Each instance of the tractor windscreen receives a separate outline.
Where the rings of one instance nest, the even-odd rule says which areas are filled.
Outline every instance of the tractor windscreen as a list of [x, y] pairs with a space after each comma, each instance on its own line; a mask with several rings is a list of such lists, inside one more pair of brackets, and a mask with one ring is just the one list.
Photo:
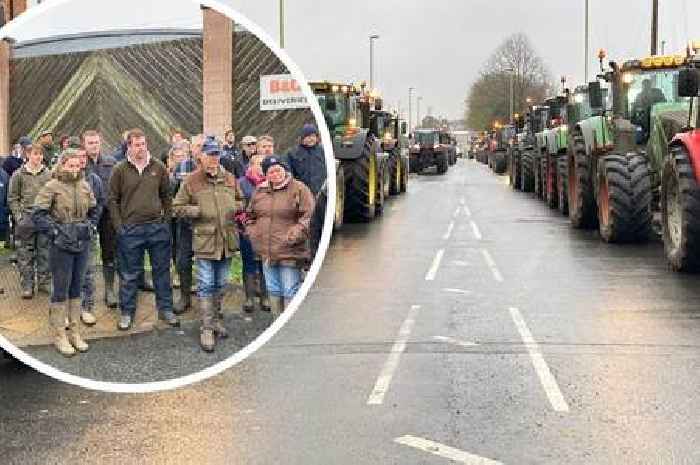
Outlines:
[[422, 145], [434, 145], [438, 144], [438, 134], [435, 132], [422, 132], [416, 131], [415, 136], [415, 143]]
[[348, 116], [348, 101], [347, 96], [340, 94], [334, 94], [322, 94], [317, 96], [318, 98], [319, 104], [326, 118], [327, 122], [332, 123], [334, 127], [347, 124]]
[[627, 86], [627, 109], [630, 120], [639, 128], [638, 142], [645, 142], [650, 135], [652, 120], [658, 114], [672, 112], [679, 112], [687, 114], [688, 98], [678, 96], [678, 89], [679, 69], [666, 69], [664, 70], [654, 70], [639, 72], [631, 72], [624, 75], [623, 80]]

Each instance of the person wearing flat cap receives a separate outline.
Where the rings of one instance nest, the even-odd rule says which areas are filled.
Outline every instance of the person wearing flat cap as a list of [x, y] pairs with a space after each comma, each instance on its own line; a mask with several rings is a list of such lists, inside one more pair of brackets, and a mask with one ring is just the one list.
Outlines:
[[236, 178], [219, 164], [223, 149], [214, 137], [207, 137], [202, 146], [201, 167], [186, 178], [178, 190], [173, 203], [173, 210], [176, 217], [192, 220], [193, 240], [193, 250], [196, 262], [197, 275], [198, 302], [201, 322], [200, 329], [200, 347], [207, 352], [214, 351], [218, 337], [227, 337], [228, 333], [223, 321], [222, 303], [233, 256], [239, 249], [238, 232], [234, 218], [243, 206], [243, 197]]
[[302, 267], [310, 257], [310, 251], [307, 245], [315, 202], [312, 193], [304, 183], [293, 178], [286, 164], [281, 157], [272, 155], [265, 158], [261, 165], [266, 179], [258, 186], [249, 204], [247, 211], [246, 231], [256, 252], [263, 259], [263, 271], [274, 317], [281, 313], [300, 288]]
[[320, 136], [315, 124], [305, 124], [302, 128], [300, 134], [300, 143], [297, 148], [290, 151], [287, 155], [292, 176], [301, 181], [309, 188], [316, 198], [316, 205], [311, 224], [311, 257], [315, 256], [320, 241], [326, 209], [327, 199], [325, 186], [327, 177], [325, 156], [323, 148], [320, 143]]

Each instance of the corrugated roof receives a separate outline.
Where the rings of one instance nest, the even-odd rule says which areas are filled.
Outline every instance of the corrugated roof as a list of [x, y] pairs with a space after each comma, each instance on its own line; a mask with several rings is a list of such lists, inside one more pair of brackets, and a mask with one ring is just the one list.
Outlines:
[[[196, 38], [201, 39], [202, 35], [202, 29], [186, 29], [161, 28], [157, 29], [134, 29], [101, 31], [61, 35], [33, 40], [18, 42], [13, 45], [13, 58], [28, 58], [100, 50], [104, 50], [167, 41]], [[236, 32], [248, 32], [241, 27], [237, 26]]]

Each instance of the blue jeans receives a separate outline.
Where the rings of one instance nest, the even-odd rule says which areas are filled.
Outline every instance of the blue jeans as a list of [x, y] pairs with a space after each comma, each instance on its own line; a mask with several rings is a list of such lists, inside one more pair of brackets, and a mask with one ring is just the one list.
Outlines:
[[266, 283], [268, 294], [273, 297], [283, 297], [287, 299], [291, 299], [299, 289], [301, 285], [301, 273], [298, 267], [278, 265], [269, 265], [263, 262], [263, 271]]
[[84, 249], [78, 253], [67, 252], [53, 245], [50, 247], [49, 256], [50, 267], [52, 274], [52, 288], [51, 303], [61, 303], [69, 300], [80, 299], [81, 295], [81, 287], [89, 257], [89, 245], [91, 244], [86, 243]]
[[123, 225], [117, 235], [117, 245], [118, 265], [120, 281], [119, 298], [122, 314], [134, 315], [136, 311], [139, 275], [143, 272], [144, 254], [148, 250], [151, 266], [157, 307], [159, 312], [171, 312], [173, 308], [171, 283], [170, 278], [171, 239], [170, 225], [166, 223], [151, 223], [153, 224]]
[[244, 274], [255, 274], [259, 272], [259, 264], [255, 261], [256, 255], [248, 236], [244, 234], [239, 234], [239, 246], [241, 255], [242, 265], [242, 269]]
[[215, 296], [223, 292], [231, 267], [232, 260], [230, 257], [224, 259], [216, 260], [196, 259], [197, 272], [196, 276], [197, 280], [197, 295], [201, 298], [206, 298]]

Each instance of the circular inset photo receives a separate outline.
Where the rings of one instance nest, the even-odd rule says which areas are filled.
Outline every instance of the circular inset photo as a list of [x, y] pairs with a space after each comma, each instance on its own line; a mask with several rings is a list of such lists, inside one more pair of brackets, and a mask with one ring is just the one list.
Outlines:
[[127, 2], [108, 3], [85, 0], [67, 0], [38, 5], [16, 16], [3, 11], [7, 23], [0, 30], [0, 345], [4, 354], [58, 379], [94, 389], [124, 392], [140, 392], [174, 388], [212, 376], [244, 359], [272, 337], [295, 312], [318, 274], [335, 220], [335, 168], [330, 136], [319, 105], [299, 69], [260, 28], [223, 4], [181, 0], [142, 5], [134, 16]]

